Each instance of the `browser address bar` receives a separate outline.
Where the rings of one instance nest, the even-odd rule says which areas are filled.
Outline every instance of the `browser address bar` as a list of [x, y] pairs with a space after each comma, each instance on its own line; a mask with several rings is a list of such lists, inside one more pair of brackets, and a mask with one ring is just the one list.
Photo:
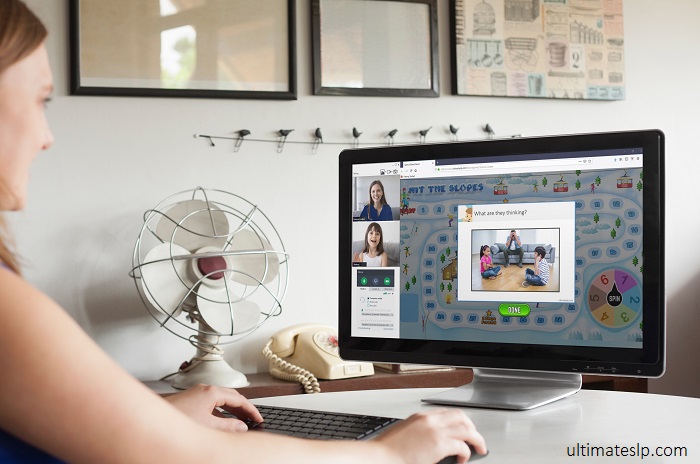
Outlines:
[[446, 165], [436, 166], [434, 170], [442, 172], [469, 171], [498, 169], [498, 171], [512, 169], [520, 170], [524, 168], [528, 169], [535, 168], [545, 168], [567, 166], [577, 166], [589, 164], [591, 161], [587, 158], [572, 158], [570, 159], [555, 159], [536, 161], [516, 161], [492, 163], [488, 163], [461, 165]]

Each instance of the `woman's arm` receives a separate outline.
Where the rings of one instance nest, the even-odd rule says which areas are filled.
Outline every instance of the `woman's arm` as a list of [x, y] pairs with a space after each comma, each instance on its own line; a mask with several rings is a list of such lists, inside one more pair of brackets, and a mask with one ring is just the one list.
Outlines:
[[365, 218], [366, 220], [370, 220], [369, 216], [370, 210], [370, 205], [365, 205], [363, 209], [360, 214], [360, 218]]
[[464, 440], [471, 440], [484, 451], [483, 440], [466, 417], [454, 431], [444, 431], [434, 422], [419, 419], [403, 426], [412, 429], [412, 433], [395, 433], [367, 442], [331, 442], [298, 440], [255, 432], [236, 433], [220, 431], [197, 423], [159, 397], [127, 373], [105, 354], [58, 305], [12, 272], [0, 267], [0, 352], [4, 353], [3, 367], [5, 372], [0, 378], [0, 428], [66, 461], [82, 463], [224, 462], [357, 462], [361, 459], [371, 462], [421, 462], [418, 457], [429, 457], [422, 462], [433, 462], [449, 454], [464, 453]]

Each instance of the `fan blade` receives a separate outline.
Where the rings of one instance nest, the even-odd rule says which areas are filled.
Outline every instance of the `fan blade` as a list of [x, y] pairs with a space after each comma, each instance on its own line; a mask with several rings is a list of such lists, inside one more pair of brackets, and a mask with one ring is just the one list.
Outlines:
[[[268, 283], [275, 279], [279, 272], [279, 256], [274, 251], [268, 241], [249, 228], [244, 228], [237, 232], [233, 237], [231, 244], [225, 251], [240, 252], [227, 257], [230, 269], [239, 272], [232, 272], [228, 274], [228, 278], [245, 285], [257, 286], [259, 282]], [[271, 251], [265, 254], [264, 250]]]
[[179, 202], [165, 212], [165, 216], [159, 219], [156, 229], [156, 234], [162, 241], [170, 241], [185, 248], [189, 251], [193, 252], [205, 246], [214, 246], [222, 249], [228, 240], [226, 236], [229, 232], [229, 224], [225, 213], [214, 205], [203, 200], [188, 200]]
[[[260, 319], [260, 310], [257, 304], [251, 301], [245, 300], [239, 300], [240, 297], [233, 295], [225, 288], [208, 287], [203, 285], [198, 288], [197, 306], [201, 315], [210, 327], [219, 334], [239, 334], [248, 331], [257, 325]], [[233, 329], [232, 323], [231, 319], [233, 319]], [[229, 307], [229, 300], [231, 303]]]
[[189, 259], [173, 259], [173, 257], [190, 255], [189, 251], [178, 245], [167, 242], [156, 246], [147, 253], [141, 266], [141, 282], [144, 293], [153, 307], [166, 314], [176, 317], [181, 313], [182, 308], [180, 304], [193, 284], [193, 280], [189, 270]]

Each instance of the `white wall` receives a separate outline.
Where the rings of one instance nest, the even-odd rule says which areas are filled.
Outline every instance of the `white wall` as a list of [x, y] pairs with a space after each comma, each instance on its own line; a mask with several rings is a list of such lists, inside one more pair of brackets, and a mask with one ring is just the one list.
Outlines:
[[506, 98], [457, 97], [450, 95], [448, 0], [439, 0], [441, 97], [436, 99], [402, 98], [321, 97], [311, 95], [309, 0], [297, 0], [297, 33], [299, 97], [297, 101], [253, 101], [68, 96], [67, 0], [31, 0], [27, 1], [47, 23], [51, 35], [48, 43], [57, 89], [48, 113], [56, 140], [54, 147], [35, 161], [27, 210], [9, 216], [25, 261], [27, 278], [58, 301], [112, 357], [137, 377], [150, 380], [170, 372], [194, 352], [188, 344], [157, 327], [146, 312], [128, 275], [131, 255], [143, 212], [171, 193], [200, 185], [233, 191], [257, 203], [277, 227], [291, 255], [291, 280], [284, 313], [242, 342], [229, 348], [227, 359], [246, 373], [266, 370], [259, 349], [273, 331], [293, 323], [311, 321], [336, 324], [337, 159], [340, 146], [321, 146], [315, 156], [306, 145], [289, 145], [279, 154], [273, 144], [245, 143], [239, 153], [232, 153], [232, 144], [221, 142], [212, 149], [205, 140], [192, 138], [194, 133], [229, 134], [244, 127], [260, 138], [273, 138], [279, 128], [296, 128], [290, 139], [311, 140], [313, 129], [321, 125], [326, 140], [349, 140], [353, 125], [365, 131], [361, 141], [382, 143], [385, 132], [398, 127], [397, 142], [417, 142], [417, 131], [433, 125], [426, 141], [448, 140], [447, 125], [456, 125], [461, 138], [483, 138], [482, 126], [489, 122], [498, 134], [532, 135], [651, 128], [661, 128], [667, 135], [667, 224], [684, 226], [667, 229], [668, 365], [666, 377], [651, 382], [651, 391], [700, 397], [696, 352], [700, 352], [698, 289], [700, 260], [693, 259], [687, 231], [700, 229], [694, 192], [688, 190], [688, 174], [700, 170], [697, 138], [699, 61], [695, 58], [700, 38], [700, 4], [694, 0], [627, 0], [625, 11], [627, 99], [619, 102], [534, 100]]

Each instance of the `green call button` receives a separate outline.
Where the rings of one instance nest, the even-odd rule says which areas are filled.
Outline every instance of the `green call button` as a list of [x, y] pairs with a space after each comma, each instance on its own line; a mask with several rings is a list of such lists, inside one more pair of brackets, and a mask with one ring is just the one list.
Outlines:
[[508, 303], [504, 303], [499, 305], [499, 314], [505, 317], [525, 317], [529, 315], [531, 311], [529, 305], [525, 304]]
[[368, 282], [368, 279], [365, 277], [361, 277], [361, 280], [360, 278], [361, 285], [366, 286]]
[[384, 280], [384, 284], [385, 286], [389, 286], [391, 285], [391, 281], [390, 277], [385, 277]]

